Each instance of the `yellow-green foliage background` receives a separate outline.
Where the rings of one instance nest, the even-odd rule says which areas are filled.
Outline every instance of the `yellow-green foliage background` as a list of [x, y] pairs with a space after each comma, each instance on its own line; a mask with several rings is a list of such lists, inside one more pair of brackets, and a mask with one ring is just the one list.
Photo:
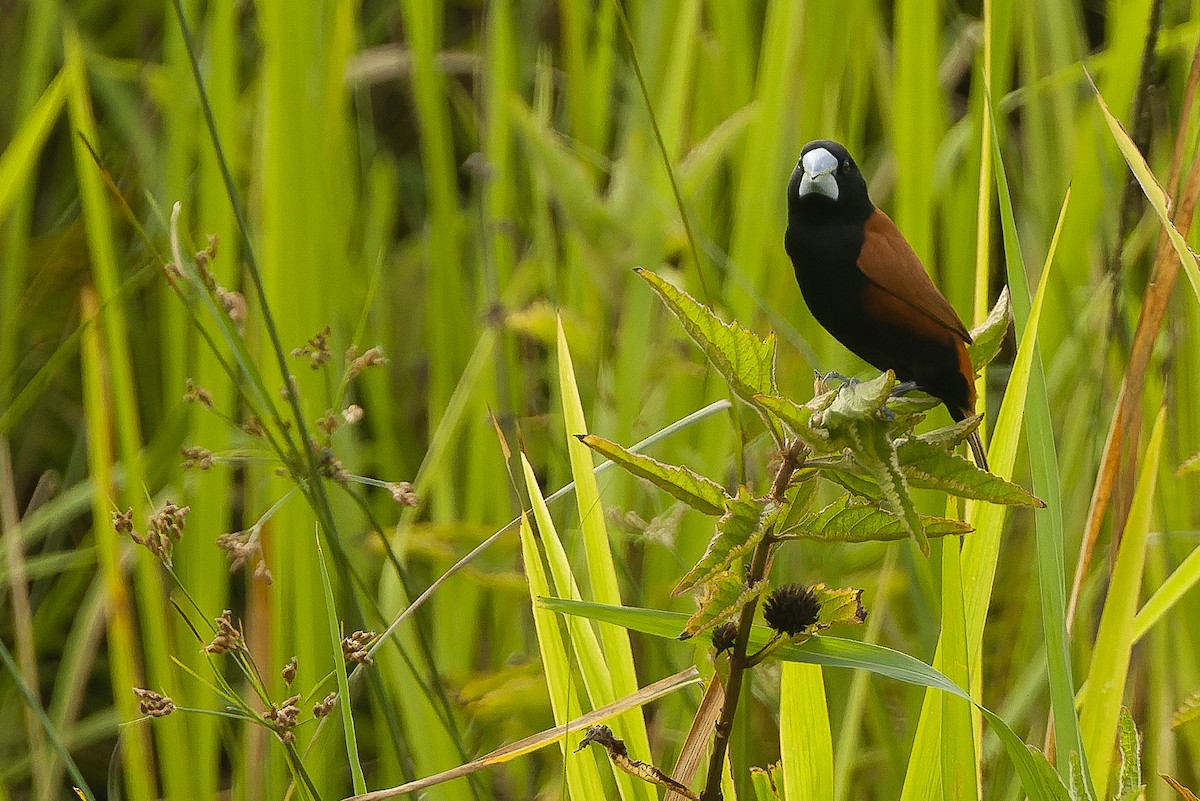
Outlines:
[[[329, 484], [335, 528], [324, 542], [338, 610], [327, 610], [312, 509], [295, 493], [265, 522], [262, 538], [273, 585], [230, 572], [215, 537], [248, 528], [293, 488], [263, 444], [238, 433], [247, 411], [218, 357], [232, 364], [229, 345], [197, 320], [164, 279], [171, 205], [180, 200], [185, 254], [218, 237], [215, 277], [248, 298], [245, 343], [282, 415], [281, 376], [172, 3], [15, 0], [0, 4], [0, 508], [5, 553], [0, 634], [14, 661], [0, 679], [0, 798], [67, 798], [71, 786], [55, 743], [68, 750], [96, 794], [135, 799], [285, 798], [289, 777], [283, 746], [258, 726], [192, 711], [138, 724], [132, 685], [160, 690], [185, 707], [222, 711], [202, 645], [166, 599], [174, 598], [197, 625], [233, 608], [275, 701], [289, 695], [277, 672], [295, 654], [303, 694], [335, 666], [329, 623], [380, 630], [454, 561], [521, 511], [490, 414], [527, 454], [547, 494], [571, 480], [560, 406], [555, 316], [562, 318], [591, 431], [628, 445], [727, 395], [723, 383], [630, 268], [656, 269], [730, 317], [780, 338], [779, 383], [793, 398], [808, 399], [813, 369], [864, 372], [807, 314], [782, 248], [786, 183], [802, 143], [821, 136], [844, 141], [867, 173], [875, 202], [892, 214], [962, 317], [979, 321], [1007, 278], [985, 120], [986, 66], [1029, 286], [1036, 286], [1068, 185], [1072, 188], [1038, 333], [1051, 424], [1027, 427], [1014, 478], [1029, 485], [1027, 443], [1057, 464], [1060, 552], [1068, 590], [1161, 226], [1134, 193], [1128, 225], [1121, 218], [1129, 173], [1080, 66], [1087, 65], [1112, 111], [1131, 129], [1135, 96], [1145, 95], [1150, 166], [1165, 184], [1177, 143], [1185, 175], [1196, 156], [1194, 125], [1176, 142], [1189, 65], [1200, 29], [1195, 2], [932, 2], [676, 0], [626, 3], [628, 39], [616, 1], [182, 1], [214, 122], [284, 351], [330, 326], [333, 362], [321, 372], [290, 356], [308, 431], [336, 400], [346, 347], [380, 345], [391, 361], [356, 378], [346, 396], [366, 417], [332, 436], [332, 449], [354, 475], [416, 482], [423, 508], [402, 516], [385, 489], [352, 483], [363, 505]], [[382, 787], [441, 770], [553, 724], [515, 531], [454, 577], [383, 647], [356, 692], [353, 715], [367, 787]], [[1161, 404], [1167, 409], [1161, 458], [1130, 475], [1157, 473], [1142, 582], [1109, 587], [1111, 516], [1087, 573], [1070, 647], [1075, 687], [1088, 675], [1105, 598], [1144, 599], [1179, 567], [1177, 603], [1134, 648], [1123, 696], [1142, 730], [1149, 799], [1174, 797], [1157, 773], [1200, 782], [1200, 721], [1171, 729], [1171, 714], [1200, 684], [1200, 597], [1196, 597], [1197, 477], [1175, 471], [1200, 445], [1200, 297], [1181, 276], [1143, 381], [1142, 447]], [[943, 788], [935, 765], [909, 763], [924, 691], [883, 678], [825, 670], [835, 772], [827, 777], [836, 799], [974, 797], [974, 787]], [[1050, 705], [1047, 647], [1033, 514], [1008, 518], [975, 683], [983, 701], [1032, 744], [1043, 746]], [[931, 662], [943, 623], [942, 564], [905, 544], [793, 548], [776, 566], [777, 578], [865, 587], [869, 625], [839, 636], [866, 637]], [[668, 594], [711, 536], [711, 520], [673, 509], [667, 497], [611, 470], [600, 481], [626, 604], [691, 610], [693, 601]], [[770, 456], [754, 414], [709, 415], [652, 451], [733, 486], [741, 468], [760, 490]], [[564, 764], [553, 748], [435, 790], [430, 799], [560, 798]], [[758, 669], [733, 749], [736, 776], [778, 758], [778, 670]], [[133, 507], [137, 526], [167, 498], [191, 508], [171, 579], [145, 550], [114, 534], [109, 512]], [[297, 730], [299, 753], [323, 799], [350, 794], [351, 767], [336, 713], [310, 752], [311, 723]], [[648, 729], [655, 763], [672, 765], [699, 696], [694, 688], [655, 705]], [[705, 646], [632, 638], [642, 684], [706, 659]], [[985, 728], [979, 760], [983, 798], [1021, 798], [1009, 758]], [[180, 448], [197, 443], [227, 458], [207, 472], [181, 470]], [[562, 536], [586, 576], [570, 499], [552, 506]], [[657, 123], [702, 264], [696, 265], [651, 119]], [[1002, 363], [988, 370], [987, 411], [993, 420], [1008, 374]], [[216, 411], [183, 402], [188, 377], [212, 394]], [[1159, 4], [1148, 83], [1139, 87], [1139, 64]], [[49, 734], [18, 692], [18, 676], [47, 712]], [[119, 206], [89, 146], [133, 211]], [[388, 564], [376, 523], [403, 571]], [[632, 68], [636, 52], [650, 108]]]

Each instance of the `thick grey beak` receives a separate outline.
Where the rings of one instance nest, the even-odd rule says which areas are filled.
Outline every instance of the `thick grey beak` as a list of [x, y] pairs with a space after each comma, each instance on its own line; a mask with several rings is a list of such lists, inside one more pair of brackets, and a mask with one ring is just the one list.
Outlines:
[[817, 148], [810, 151], [803, 156], [801, 162], [804, 173], [798, 191], [798, 196], [803, 197], [811, 193], [816, 193], [824, 195], [835, 201], [839, 198], [839, 188], [834, 173], [839, 165], [837, 160], [826, 148]]

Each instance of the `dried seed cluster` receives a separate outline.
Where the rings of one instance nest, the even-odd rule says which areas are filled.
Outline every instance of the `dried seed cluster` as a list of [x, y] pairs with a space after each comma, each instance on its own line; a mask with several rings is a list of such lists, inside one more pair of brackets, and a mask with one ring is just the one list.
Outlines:
[[774, 630], [790, 637], [803, 633], [818, 621], [821, 609], [821, 603], [816, 594], [808, 587], [798, 584], [788, 584], [780, 587], [769, 595], [763, 607], [763, 614], [768, 625]]
[[331, 328], [327, 325], [324, 329], [313, 336], [304, 346], [292, 350], [291, 355], [297, 357], [307, 357], [310, 361], [311, 368], [315, 370], [321, 367], [328, 362], [331, 356], [329, 348], [329, 340], [331, 333]]
[[225, 610], [221, 616], [216, 619], [218, 632], [211, 643], [202, 650], [210, 654], [221, 654], [241, 648], [244, 642], [243, 633], [233, 624], [231, 610]]
[[732, 649], [734, 646], [738, 631], [736, 624], [730, 622], [720, 625], [713, 629], [711, 637], [713, 646], [717, 653]]
[[172, 699], [151, 690], [140, 688], [134, 688], [133, 691], [139, 702], [139, 714], [155, 717], [164, 717], [172, 713], [176, 709]]
[[336, 701], [337, 695], [335, 692], [330, 692], [323, 700], [315, 704], [313, 708], [313, 715], [317, 718], [322, 718], [330, 714]]
[[419, 498], [416, 493], [413, 485], [409, 482], [389, 482], [387, 487], [396, 503], [402, 506], [414, 507], [419, 505]]
[[179, 507], [169, 500], [155, 514], [150, 517], [145, 535], [141, 535], [134, 529], [132, 521], [132, 508], [124, 513], [113, 513], [113, 523], [118, 533], [128, 534], [133, 541], [144, 546], [169, 567], [172, 560], [173, 544], [182, 538], [186, 517], [190, 510], [187, 506]]
[[293, 682], [295, 678], [298, 664], [296, 656], [292, 656], [290, 660], [281, 672], [281, 676], [287, 685], [290, 686]]
[[181, 453], [184, 458], [182, 465], [184, 470], [198, 468], [203, 471], [209, 470], [213, 465], [215, 461], [215, 457], [212, 452], [202, 447], [196, 446], [187, 446], [182, 449]]
[[362, 664], [372, 664], [373, 660], [369, 653], [369, 646], [377, 634], [372, 631], [358, 630], [341, 641], [344, 661]]
[[252, 528], [243, 531], [226, 533], [219, 536], [216, 542], [219, 547], [227, 552], [230, 562], [230, 573], [235, 572], [248, 562], [254, 561], [256, 565], [254, 577], [269, 584], [273, 581], [263, 553], [258, 528]]
[[295, 738], [292, 730], [296, 727], [301, 709], [297, 706], [301, 696], [297, 695], [291, 696], [277, 706], [273, 704], [266, 712], [264, 716], [269, 722], [285, 743], [293, 743]]
[[346, 352], [346, 360], [348, 364], [346, 380], [352, 380], [369, 367], [385, 365], [389, 362], [381, 349], [377, 346], [370, 348], [360, 356], [357, 355], [357, 349], [352, 345]]
[[214, 403], [211, 395], [208, 391], [196, 384], [192, 378], [186, 379], [184, 398], [185, 402], [198, 404], [210, 410], [214, 410]]

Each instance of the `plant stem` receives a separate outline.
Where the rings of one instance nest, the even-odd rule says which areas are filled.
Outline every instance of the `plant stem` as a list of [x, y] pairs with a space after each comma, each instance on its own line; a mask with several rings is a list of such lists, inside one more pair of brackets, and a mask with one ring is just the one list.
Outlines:
[[[758, 602], [756, 594], [742, 607], [735, 643], [730, 655], [729, 672], [721, 714], [715, 727], [713, 748], [707, 771], [705, 786], [699, 801], [722, 801], [721, 783], [723, 766], [732, 730], [744, 675], [748, 667], [753, 666], [747, 652], [752, 625]], [[783, 459], [772, 486], [771, 499], [780, 504], [793, 474], [804, 462], [805, 446], [797, 439], [791, 443], [783, 455]], [[753, 587], [764, 579], [770, 560], [771, 551], [777, 541], [769, 529], [755, 547], [747, 577], [747, 587]]]

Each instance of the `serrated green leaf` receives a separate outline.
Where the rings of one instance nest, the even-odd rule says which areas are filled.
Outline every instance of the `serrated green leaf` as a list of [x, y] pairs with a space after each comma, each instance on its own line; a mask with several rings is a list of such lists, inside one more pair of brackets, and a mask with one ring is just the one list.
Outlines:
[[1011, 314], [1009, 287], [1005, 286], [996, 302], [983, 322], [971, 331], [973, 343], [967, 348], [974, 372], [977, 373], [990, 363], [999, 352], [1011, 323]]
[[694, 509], [708, 515], [721, 515], [725, 510], [725, 503], [728, 497], [720, 485], [686, 467], [667, 464], [641, 454], [632, 452], [611, 441], [595, 435], [576, 435], [580, 441], [634, 475], [647, 479], [658, 487]]
[[898, 446], [896, 452], [905, 475], [912, 486], [944, 491], [960, 497], [1007, 505], [1020, 505], [1040, 508], [1046, 506], [1043, 502], [1018, 485], [981, 470], [968, 460], [919, 439], [909, 439]]
[[753, 404], [756, 395], [777, 395], [775, 383], [775, 358], [776, 340], [773, 333], [762, 339], [736, 321], [726, 323], [716, 316], [712, 310], [697, 301], [687, 293], [675, 287], [653, 272], [639, 268], [635, 272], [647, 281], [681, 323], [688, 334], [702, 349], [711, 363], [726, 379], [736, 394], [747, 402]]
[[793, 526], [808, 514], [818, 489], [819, 483], [813, 479], [814, 470], [802, 470], [793, 476], [793, 481], [784, 493], [784, 501], [774, 519], [775, 529], [777, 533]]
[[797, 437], [806, 444], [813, 453], [819, 455], [832, 452], [837, 449], [829, 440], [825, 432], [814, 429], [808, 424], [812, 417], [834, 400], [834, 392], [818, 396], [806, 404], [801, 404], [784, 397], [772, 395], [756, 395], [754, 401], [761, 408], [771, 413], [789, 426]]
[[1199, 717], [1200, 717], [1200, 689], [1191, 693], [1174, 712], [1171, 721], [1171, 728], [1175, 729]]
[[1140, 795], [1143, 788], [1141, 761], [1140, 740], [1135, 724], [1127, 707], [1121, 706], [1118, 724], [1118, 744], [1121, 758], [1118, 783], [1118, 799], [1136, 798]]
[[845, 433], [852, 443], [852, 454], [855, 461], [878, 486], [883, 494], [882, 504], [896, 514], [908, 533], [918, 545], [925, 556], [929, 555], [929, 547], [920, 516], [912, 499], [906, 478], [901, 469], [894, 443], [889, 436], [885, 425], [880, 421], [863, 421], [846, 427]]
[[891, 396], [886, 403], [886, 408], [893, 414], [899, 417], [921, 415], [942, 404], [941, 400], [919, 390]]
[[717, 524], [716, 533], [710, 542], [703, 557], [680, 581], [674, 589], [673, 594], [678, 595], [711, 580], [729, 566], [733, 560], [752, 550], [762, 538], [767, 524], [777, 509], [774, 504], [753, 498], [747, 489], [742, 486], [736, 498], [726, 499], [726, 511]]
[[979, 414], [937, 429], [917, 435], [916, 439], [947, 451], [952, 450], [967, 439], [971, 433], [978, 429], [983, 420], [983, 415]]
[[882, 503], [884, 498], [883, 490], [872, 480], [860, 474], [858, 467], [847, 460], [835, 464], [823, 465], [817, 470], [821, 475], [840, 485], [850, 493], [858, 497], [877, 503]]
[[[848, 493], [802, 521], [796, 526], [779, 533], [798, 538], [847, 542], [884, 541], [895, 541], [909, 537], [908, 528], [896, 514], [856, 500], [853, 495]], [[938, 537], [967, 534], [972, 528], [964, 522], [945, 518], [922, 516], [922, 523], [927, 537]]]
[[677, 639], [686, 640], [705, 632], [734, 618], [748, 601], [764, 592], [767, 588], [767, 582], [761, 581], [751, 587], [746, 587], [740, 575], [732, 571], [724, 571], [702, 584], [703, 591], [699, 601], [700, 607], [687, 621]]
[[814, 415], [812, 426], [824, 428], [834, 434], [849, 425], [865, 421], [874, 421], [880, 417], [880, 411], [889, 399], [896, 382], [894, 374], [889, 370], [868, 381], [850, 381], [842, 386], [824, 412]]
[[820, 583], [809, 587], [821, 603], [821, 608], [816, 629], [821, 630], [836, 624], [862, 624], [867, 619], [867, 612], [861, 602], [863, 590], [856, 588], [832, 588]]

